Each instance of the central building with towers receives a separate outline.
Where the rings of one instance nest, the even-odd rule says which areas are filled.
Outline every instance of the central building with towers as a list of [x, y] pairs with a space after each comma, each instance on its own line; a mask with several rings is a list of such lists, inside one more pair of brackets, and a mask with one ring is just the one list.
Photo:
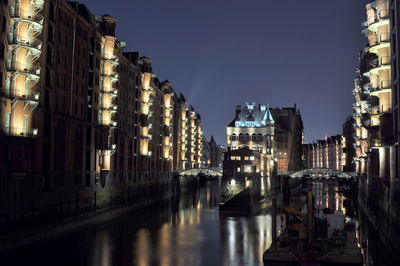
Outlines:
[[254, 103], [247, 103], [242, 106], [240, 105], [236, 106], [236, 110], [235, 117], [227, 127], [227, 151], [225, 155], [224, 166], [224, 174], [232, 175], [239, 174], [259, 173], [266, 176], [271, 175], [274, 167], [274, 139], [275, 123], [271, 113], [267, 105], [257, 105]]

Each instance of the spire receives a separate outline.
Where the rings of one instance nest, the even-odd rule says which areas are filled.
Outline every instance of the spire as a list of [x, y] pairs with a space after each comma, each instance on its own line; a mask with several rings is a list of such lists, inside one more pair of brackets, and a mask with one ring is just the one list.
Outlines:
[[265, 112], [263, 120], [267, 122], [268, 123], [274, 123], [274, 120], [272, 115], [270, 111], [269, 104], [267, 104], [266, 112]]
[[212, 134], [210, 141], [210, 143], [215, 143], [215, 141], [213, 136]]

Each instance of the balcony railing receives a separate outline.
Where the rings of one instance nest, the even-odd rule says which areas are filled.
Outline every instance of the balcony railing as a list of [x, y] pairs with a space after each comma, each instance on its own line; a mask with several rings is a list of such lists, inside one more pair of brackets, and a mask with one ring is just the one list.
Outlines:
[[110, 95], [117, 96], [118, 92], [117, 89], [107, 90], [107, 91], [103, 89], [101, 89], [100, 92], [104, 94], [108, 94]]
[[98, 109], [112, 112], [117, 112], [117, 108], [118, 110], [117, 106], [113, 106], [105, 107], [102, 106]]
[[379, 81], [379, 82], [377, 87], [373, 87], [371, 88], [371, 92], [375, 92], [383, 90], [390, 89], [392, 85], [391, 84], [391, 80], [383, 80]]
[[19, 39], [16, 37], [9, 39], [9, 43], [12, 45], [18, 45], [22, 46], [31, 47], [40, 50], [42, 46], [42, 41], [36, 38], [32, 38], [31, 40], [23, 40]]
[[100, 120], [100, 124], [103, 125], [111, 127], [115, 127], [117, 126], [117, 122], [112, 120]]
[[391, 105], [389, 104], [384, 104], [377, 106], [373, 106], [371, 109], [371, 115], [378, 115], [383, 114], [389, 112], [391, 112]]
[[26, 11], [18, 9], [10, 9], [10, 15], [12, 18], [26, 20], [26, 21], [30, 21], [43, 25], [44, 17], [41, 15], [37, 13]]
[[6, 90], [8, 91], [2, 90], [0, 91], [0, 95], [7, 98], [15, 98], [37, 102], [39, 101], [40, 93], [33, 90], [16, 89], [12, 89], [10, 90]]
[[371, 66], [370, 73], [375, 74], [379, 74], [379, 71], [387, 69], [387, 70], [390, 69], [391, 61], [391, 57], [389, 56], [382, 56], [377, 59], [372, 60], [370, 63]]
[[104, 57], [100, 60], [114, 64], [118, 64], [119, 62], [119, 60], [118, 55], [114, 55], [116, 56], [112, 58], [104, 58]]
[[380, 9], [375, 15], [368, 18], [368, 25], [371, 25], [380, 21], [384, 19], [388, 19], [389, 17], [389, 9]]
[[40, 71], [41, 69], [40, 65], [36, 63], [30, 64], [24, 64], [16, 62], [12, 62], [12, 63], [8, 65], [8, 70], [12, 72], [21, 72], [29, 74], [38, 75], [40, 75]]
[[8, 136], [20, 137], [35, 138], [37, 137], [38, 131], [37, 129], [28, 129], [13, 127], [5, 127], [3, 133]]
[[117, 73], [112, 73], [108, 74], [104, 73], [102, 75], [103, 78], [107, 78], [111, 79], [115, 81], [117, 81], [119, 77], [119, 74]]

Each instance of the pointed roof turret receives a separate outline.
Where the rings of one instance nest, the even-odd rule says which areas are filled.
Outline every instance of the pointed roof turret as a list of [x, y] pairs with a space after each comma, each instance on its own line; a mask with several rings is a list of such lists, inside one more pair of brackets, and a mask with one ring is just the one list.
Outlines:
[[267, 109], [264, 115], [264, 116], [263, 120], [269, 123], [272, 123], [270, 122], [274, 123], [274, 120], [268, 104], [266, 109]]
[[210, 143], [215, 143], [215, 141], [213, 136], [212, 134], [210, 141]]

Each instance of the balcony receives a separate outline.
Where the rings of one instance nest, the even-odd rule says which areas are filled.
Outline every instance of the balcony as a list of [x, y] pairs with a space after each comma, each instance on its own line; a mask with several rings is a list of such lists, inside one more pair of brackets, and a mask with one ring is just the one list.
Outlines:
[[36, 138], [38, 133], [38, 130], [36, 129], [31, 128], [31, 129], [22, 128], [12, 127], [5, 127], [3, 131], [3, 132], [6, 136], [15, 137], [34, 138]]
[[109, 106], [103, 107], [105, 106], [102, 106], [98, 109], [105, 111], [113, 112], [117, 112], [118, 107], [116, 106]]
[[106, 126], [109, 127], [115, 127], [117, 126], [117, 122], [112, 120], [100, 120], [100, 125]]
[[376, 88], [371, 88], [371, 93], [369, 93], [373, 96], [379, 96], [379, 94], [386, 92], [390, 92], [391, 90], [392, 83], [391, 80], [382, 80], [380, 81], [379, 82], [379, 86]]
[[13, 89], [9, 90], [6, 91], [2, 90], [1, 89], [0, 94], [1, 96], [6, 98], [23, 100], [24, 101], [28, 101], [39, 102], [40, 94], [34, 90], [24, 90]]
[[372, 74], [379, 75], [381, 71], [386, 70], [390, 70], [391, 68], [391, 57], [389, 56], [382, 56], [373, 63], [369, 72]]
[[367, 128], [369, 128], [378, 127], [380, 124], [379, 119], [367, 119], [363, 121], [363, 125]]
[[377, 54], [380, 49], [385, 48], [389, 48], [390, 46], [391, 37], [389, 32], [382, 32], [377, 35], [377, 39], [375, 42], [375, 43], [370, 44], [369, 52], [372, 53]]
[[99, 91], [103, 94], [105, 94], [109, 95], [114, 96], [116, 97], [118, 93], [118, 90], [116, 89], [106, 90], [102, 89]]
[[15, 37], [11, 38], [9, 38], [9, 44], [15, 47], [22, 47], [28, 49], [34, 50], [36, 53], [40, 54], [42, 46], [42, 41], [36, 38], [32, 38], [31, 40], [21, 40]]
[[390, 12], [389, 14], [389, 9], [380, 9], [375, 16], [370, 17], [368, 20], [368, 30], [375, 32], [376, 32], [379, 27], [386, 24], [389, 24], [389, 18]]
[[119, 74], [114, 72], [114, 73], [107, 74], [105, 73], [102, 74], [103, 79], [107, 79], [106, 78], [113, 80], [111, 81], [118, 81], [119, 77]]
[[119, 64], [119, 59], [117, 56], [112, 58], [107, 58], [103, 57], [101, 60], [105, 62], [107, 62], [115, 65]]
[[31, 64], [22, 64], [17, 62], [13, 62], [10, 64], [8, 64], [7, 68], [9, 72], [17, 73], [22, 74], [29, 75], [33, 75], [39, 77], [41, 68], [39, 64], [35, 63]]
[[384, 105], [374, 106], [371, 109], [371, 117], [374, 118], [378, 118], [383, 115], [389, 113], [391, 113], [391, 106], [388, 104], [382, 104]]
[[41, 15], [35, 12], [31, 12], [18, 9], [15, 9], [11, 8], [10, 11], [10, 17], [16, 20], [20, 20], [26, 22], [37, 24], [37, 26], [43, 27], [42, 26], [44, 21], [44, 17]]

